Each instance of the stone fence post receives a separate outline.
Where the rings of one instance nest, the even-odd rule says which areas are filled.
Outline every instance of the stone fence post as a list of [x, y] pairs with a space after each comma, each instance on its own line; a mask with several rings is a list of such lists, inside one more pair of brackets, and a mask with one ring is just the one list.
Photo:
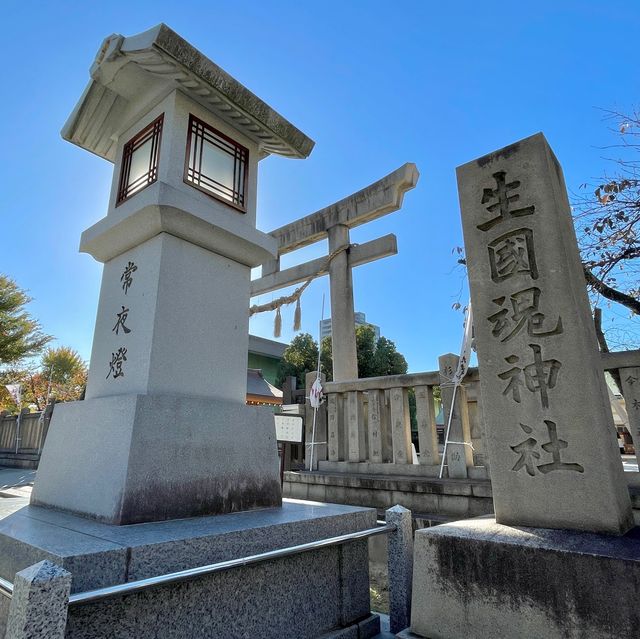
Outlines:
[[396, 530], [390, 533], [388, 539], [388, 571], [390, 632], [396, 634], [410, 625], [413, 569], [413, 527], [411, 511], [399, 505], [386, 510], [385, 519], [387, 523], [396, 525]]
[[636, 458], [640, 466], [640, 367], [618, 368], [622, 386], [622, 391], [625, 402], [628, 418], [629, 429], [634, 443]]
[[457, 389], [454, 403], [454, 386], [452, 381], [458, 366], [459, 357], [450, 353], [439, 357], [439, 369], [441, 381], [441, 392], [445, 430], [445, 440], [447, 433], [447, 424], [451, 421], [446, 457], [449, 478], [467, 479], [468, 475], [468, 468], [473, 466], [473, 459], [469, 418], [468, 411], [468, 403], [464, 386], [460, 385]]
[[284, 379], [282, 387], [283, 395], [283, 404], [291, 404], [295, 403], [294, 397], [294, 393], [297, 389], [297, 378], [294, 376], [289, 376]]
[[46, 560], [31, 566], [17, 573], [14, 582], [14, 589], [9, 611], [5, 639], [64, 639], [66, 625], [68, 602], [71, 586], [71, 573]]

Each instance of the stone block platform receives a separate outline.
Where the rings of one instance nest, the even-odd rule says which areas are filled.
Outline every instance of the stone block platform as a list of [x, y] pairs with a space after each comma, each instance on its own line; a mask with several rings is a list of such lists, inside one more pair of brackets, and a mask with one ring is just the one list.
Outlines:
[[[355, 505], [374, 508], [383, 511], [397, 504], [401, 504], [412, 511], [415, 519], [425, 521], [419, 526], [494, 513], [490, 480], [484, 478], [450, 479], [407, 474], [407, 470], [422, 469], [418, 466], [404, 465], [404, 474], [359, 473], [322, 471], [313, 473], [285, 471], [283, 493], [286, 497]], [[379, 464], [375, 466], [393, 466], [390, 464]]]
[[[204, 638], [217, 636], [231, 638], [296, 636], [300, 639], [374, 637], [380, 630], [378, 617], [370, 613], [367, 539], [208, 575], [191, 581], [170, 584], [69, 608], [65, 637], [75, 639], [122, 637]], [[0, 576], [13, 582], [16, 572], [45, 559], [72, 573], [71, 594], [306, 543], [375, 527], [376, 510], [320, 503], [285, 500], [282, 507], [215, 516], [120, 526], [111, 525], [40, 507], [28, 506], [0, 521]], [[0, 596], [0, 636], [4, 633], [9, 601]]]
[[39, 468], [31, 503], [78, 514], [107, 523], [121, 525], [198, 516], [214, 515], [279, 506], [281, 498], [273, 417], [267, 410], [228, 400], [165, 393], [153, 395], [129, 394], [108, 396], [61, 404], [56, 407]]
[[637, 603], [640, 592], [640, 528], [635, 528], [622, 537], [564, 530], [505, 526], [496, 523], [492, 517], [483, 517], [416, 531], [411, 628], [402, 637], [427, 637], [431, 639], [487, 639], [528, 638], [563, 639], [610, 639], [636, 636], [640, 623], [640, 613]]

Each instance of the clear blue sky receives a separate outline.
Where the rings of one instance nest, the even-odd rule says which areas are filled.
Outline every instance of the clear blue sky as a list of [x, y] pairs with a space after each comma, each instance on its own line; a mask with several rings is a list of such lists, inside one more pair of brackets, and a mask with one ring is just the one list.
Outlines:
[[[407, 357], [411, 371], [435, 370], [439, 353], [459, 350], [463, 317], [450, 306], [468, 297], [462, 271], [456, 268], [452, 249], [462, 243], [455, 177], [455, 166], [533, 133], [543, 131], [561, 162], [570, 191], [604, 171], [603, 147], [614, 140], [598, 107], [628, 110], [639, 103], [637, 52], [640, 13], [636, 1], [436, 2], [293, 1], [123, 2], [47, 2], [4, 0], [1, 48], [3, 74], [0, 127], [3, 152], [0, 195], [2, 242], [0, 268], [35, 298], [29, 309], [48, 332], [89, 359], [102, 265], [77, 250], [80, 233], [105, 215], [112, 170], [111, 164], [63, 141], [58, 134], [88, 80], [88, 69], [104, 37], [114, 32], [129, 36], [164, 21], [317, 142], [309, 160], [287, 160], [273, 155], [261, 164], [257, 226], [265, 232], [331, 203], [371, 183], [409, 160], [416, 163], [422, 175], [417, 188], [406, 195], [404, 209], [352, 232], [355, 243], [393, 232], [398, 236], [399, 255], [354, 270], [356, 310], [363, 311]], [[327, 277], [313, 283], [303, 298], [303, 329], [316, 335], [323, 292], [328, 292]], [[251, 321], [251, 333], [272, 336], [272, 314]], [[321, 243], [296, 254], [297, 262], [324, 254], [327, 245]], [[283, 342], [291, 339], [292, 306], [283, 313]]]

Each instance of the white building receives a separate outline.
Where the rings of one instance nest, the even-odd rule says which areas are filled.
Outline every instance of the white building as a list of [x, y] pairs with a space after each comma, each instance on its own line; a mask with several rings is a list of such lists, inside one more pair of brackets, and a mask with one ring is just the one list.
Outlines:
[[[376, 342], [380, 337], [380, 330], [379, 326], [370, 323], [366, 321], [365, 313], [359, 312], [355, 312], [355, 323], [356, 327], [360, 325], [367, 325], [374, 329], [375, 337]], [[320, 321], [320, 338], [321, 340], [328, 336], [331, 337], [331, 318]]]

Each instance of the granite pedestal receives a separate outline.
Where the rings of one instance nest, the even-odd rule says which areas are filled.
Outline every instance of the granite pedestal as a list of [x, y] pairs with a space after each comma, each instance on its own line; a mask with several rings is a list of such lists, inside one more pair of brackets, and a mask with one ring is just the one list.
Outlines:
[[635, 528], [622, 537], [573, 531], [498, 525], [493, 517], [483, 517], [416, 531], [411, 628], [402, 637], [427, 637], [431, 639], [497, 639], [518, 637], [524, 639], [617, 639], [636, 636], [640, 625], [640, 613], [637, 603], [640, 590], [640, 528]]
[[131, 394], [95, 398], [59, 405], [56, 409], [48, 435], [31, 500], [32, 504], [68, 511], [111, 524], [128, 524], [193, 516], [219, 514], [281, 505], [281, 491], [278, 476], [278, 461], [272, 414], [266, 409], [220, 399], [170, 395], [146, 395]]
[[[299, 639], [326, 637], [366, 639], [379, 633], [379, 620], [370, 613], [367, 540], [309, 552], [123, 596], [69, 608], [65, 637], [75, 639], [127, 637], [200, 638], [208, 637], [243, 638], [253, 637], [270, 638], [295, 637]], [[45, 559], [72, 573], [71, 594], [318, 540], [376, 526], [376, 510], [287, 500], [282, 507], [216, 516], [131, 525], [114, 526], [31, 505], [0, 521], [0, 576], [13, 582], [16, 572]], [[1, 607], [2, 625], [6, 624], [6, 606]]]

